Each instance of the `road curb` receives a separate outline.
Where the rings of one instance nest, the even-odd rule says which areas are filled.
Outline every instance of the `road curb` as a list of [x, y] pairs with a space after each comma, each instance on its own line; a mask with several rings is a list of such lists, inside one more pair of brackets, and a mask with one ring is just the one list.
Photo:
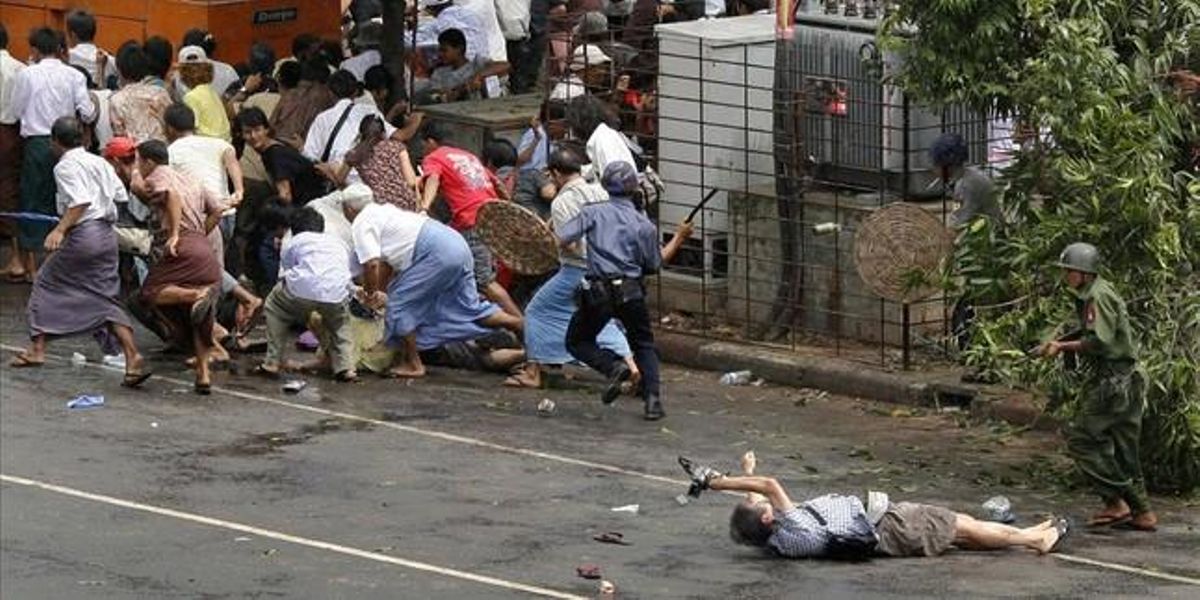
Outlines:
[[812, 357], [736, 343], [706, 340], [682, 334], [661, 331], [656, 334], [661, 357], [668, 362], [699, 369], [721, 372], [749, 370], [767, 381], [790, 386], [816, 388], [832, 393], [905, 404], [932, 404], [936, 398], [935, 390], [929, 383], [906, 376], [874, 370], [846, 360]]
[[890, 373], [844, 359], [808, 356], [744, 344], [708, 340], [684, 334], [659, 330], [656, 337], [661, 356], [667, 362], [692, 368], [716, 372], [750, 370], [757, 376], [775, 384], [820, 389], [830, 393], [893, 403], [922, 406], [957, 406], [977, 417], [1001, 420], [1020, 426], [1054, 427], [1054, 421], [1044, 415], [1027, 394], [1007, 393], [920, 373]]

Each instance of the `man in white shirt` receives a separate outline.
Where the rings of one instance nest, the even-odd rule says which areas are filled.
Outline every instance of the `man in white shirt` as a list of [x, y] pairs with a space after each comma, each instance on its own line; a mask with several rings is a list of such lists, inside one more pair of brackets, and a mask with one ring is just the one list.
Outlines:
[[[187, 105], [175, 104], [167, 109], [164, 116], [171, 165], [195, 178], [213, 195], [231, 207], [227, 214], [234, 213], [244, 194], [242, 170], [233, 146], [222, 139], [195, 135], [195, 114]], [[230, 181], [233, 187], [230, 191]]]
[[125, 356], [126, 374], [123, 384], [129, 387], [139, 386], [149, 377], [134, 341], [130, 320], [119, 298], [118, 250], [114, 224], [117, 218], [116, 202], [128, 201], [124, 185], [110, 164], [102, 158], [83, 150], [83, 125], [73, 117], [63, 117], [52, 124], [53, 152], [62, 157], [52, 169], [57, 188], [56, 207], [61, 220], [45, 238], [44, 246], [49, 255], [35, 280], [28, 302], [27, 317], [32, 345], [12, 360], [13, 367], [37, 367], [44, 364], [47, 338], [93, 332], [106, 327], [119, 341]]
[[[195, 116], [192, 110], [184, 104], [174, 104], [167, 109], [164, 118], [167, 136], [170, 141], [168, 148], [170, 165], [197, 181], [212, 195], [229, 207], [223, 214], [220, 227], [225, 243], [229, 242], [232, 237], [237, 208], [244, 197], [244, 185], [242, 169], [232, 145], [221, 139], [195, 134]], [[263, 300], [238, 283], [237, 279], [227, 271], [223, 269], [221, 289], [222, 294], [232, 294], [239, 303], [236, 321], [239, 329], [245, 326], [263, 306]], [[231, 181], [233, 186], [232, 193], [229, 186]]]
[[70, 11], [65, 19], [67, 40], [69, 48], [68, 63], [80, 67], [87, 71], [95, 84], [101, 89], [114, 89], [117, 83], [118, 74], [115, 62], [110, 54], [98, 48], [94, 43], [97, 27], [95, 16], [87, 10], [78, 9]]
[[[55, 215], [54, 155], [50, 139], [51, 128], [58, 118], [78, 115], [84, 122], [91, 123], [96, 119], [97, 110], [88, 93], [85, 75], [56, 58], [64, 42], [60, 33], [43, 26], [34, 30], [29, 38], [34, 64], [20, 71], [14, 79], [10, 106], [12, 115], [21, 120], [20, 134], [24, 141], [23, 160], [20, 185], [20, 211]], [[24, 274], [28, 276], [36, 272], [35, 252], [39, 251], [50, 228], [45, 221], [21, 220], [18, 226], [18, 238]]]
[[[510, 315], [491, 302], [482, 300], [476, 286], [471, 250], [460, 234], [425, 215], [402, 210], [390, 204], [376, 204], [370, 198], [356, 196], [343, 199], [343, 210], [352, 227], [356, 258], [363, 268], [364, 298], [367, 305], [377, 310], [385, 308], [385, 341], [389, 346], [404, 349], [403, 361], [389, 372], [392, 377], [421, 378], [426, 371], [418, 353], [451, 342], [478, 339], [495, 327], [503, 327], [520, 334], [523, 325], [522, 318]], [[394, 273], [389, 284], [384, 277], [387, 270]]]
[[590, 164], [583, 169], [584, 176], [590, 180], [598, 179], [609, 164], [620, 161], [627, 162], [636, 169], [637, 165], [625, 136], [607, 124], [607, 108], [603, 102], [593, 96], [582, 96], [572, 101], [568, 108], [568, 122], [575, 136], [581, 139], [586, 139], [586, 151]]
[[[495, 16], [494, 6], [491, 11], [491, 23], [486, 20], [486, 9], [482, 2], [477, 5], [467, 1], [455, 3], [451, 0], [421, 0], [421, 7], [427, 10], [435, 16], [434, 20], [418, 26], [416, 44], [418, 48], [432, 48], [437, 46], [437, 38], [444, 30], [455, 29], [462, 31], [467, 39], [467, 59], [472, 60], [480, 54], [492, 61], [507, 62], [507, 50]], [[490, 7], [490, 2], [485, 1]]]
[[268, 346], [264, 363], [257, 369], [262, 375], [277, 376], [282, 368], [283, 350], [290, 338], [290, 327], [296, 323], [307, 323], [310, 314], [314, 312], [320, 315], [322, 326], [330, 331], [335, 342], [327, 351], [336, 381], [345, 382], [356, 380], [354, 353], [349, 321], [349, 299], [353, 288], [350, 251], [334, 234], [324, 232], [324, 218], [314, 210], [306, 207], [292, 216], [290, 225], [292, 236], [281, 247], [281, 277], [267, 298], [265, 310], [268, 334]]
[[[346, 154], [355, 146], [361, 120], [368, 115], [377, 115], [384, 121], [385, 135], [389, 137], [395, 134], [396, 128], [389, 124], [377, 108], [356, 102], [362, 91], [353, 75], [347, 71], [338, 71], [331, 76], [328, 84], [330, 89], [338, 99], [335, 105], [319, 114], [315, 119], [306, 136], [303, 154], [311, 160], [321, 164], [330, 163], [336, 165], [342, 162]], [[348, 184], [361, 182], [356, 170], [351, 170], [346, 180]]]
[[499, 62], [508, 62], [506, 39], [497, 15], [494, 0], [455, 0], [455, 5], [474, 13], [478, 18], [483, 27], [483, 32], [487, 43], [486, 50], [491, 60]]
[[[11, 103], [14, 80], [18, 72], [25, 68], [25, 64], [11, 57], [8, 51], [8, 34], [4, 24], [0, 22], [0, 156], [5, 157], [0, 162], [0, 210], [8, 212], [18, 211], [22, 151], [18, 116], [13, 113]], [[10, 237], [11, 250], [8, 262], [0, 276], [9, 279], [24, 280], [26, 276], [18, 248], [15, 224], [7, 220], [0, 220], [0, 236]]]

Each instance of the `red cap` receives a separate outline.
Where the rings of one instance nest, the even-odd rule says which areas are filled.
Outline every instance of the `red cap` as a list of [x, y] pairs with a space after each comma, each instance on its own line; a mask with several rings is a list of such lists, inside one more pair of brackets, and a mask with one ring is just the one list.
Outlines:
[[136, 151], [136, 144], [133, 139], [126, 137], [114, 137], [105, 146], [102, 153], [103, 157], [110, 159], [128, 158], [134, 155]]

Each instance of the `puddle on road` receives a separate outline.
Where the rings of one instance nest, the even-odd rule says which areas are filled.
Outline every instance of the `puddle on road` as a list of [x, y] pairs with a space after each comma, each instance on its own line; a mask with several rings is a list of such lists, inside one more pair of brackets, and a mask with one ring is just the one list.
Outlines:
[[253, 434], [233, 442], [203, 450], [200, 454], [207, 456], [227, 456], [240, 457], [259, 456], [276, 452], [287, 446], [305, 443], [317, 436], [336, 432], [369, 430], [373, 428], [372, 423], [356, 420], [333, 417], [320, 420], [313, 424], [304, 425], [294, 430], [285, 432], [272, 432]]

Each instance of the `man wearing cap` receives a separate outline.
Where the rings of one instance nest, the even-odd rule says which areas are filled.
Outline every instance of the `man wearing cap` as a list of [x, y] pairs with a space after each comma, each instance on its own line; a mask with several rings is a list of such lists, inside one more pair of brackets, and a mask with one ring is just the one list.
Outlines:
[[1096, 247], [1086, 243], [1072, 243], [1063, 250], [1057, 265], [1065, 270], [1065, 279], [1074, 296], [1079, 325], [1077, 332], [1060, 339], [1049, 341], [1039, 347], [1038, 353], [1049, 358], [1064, 352], [1076, 354], [1081, 362], [1084, 389], [1077, 414], [1068, 431], [1068, 452], [1105, 503], [1105, 508], [1088, 522], [1093, 526], [1107, 525], [1142, 531], [1156, 531], [1157, 519], [1149, 504], [1142, 476], [1139, 449], [1144, 402], [1141, 378], [1135, 368], [1136, 350], [1125, 302], [1110, 283], [1098, 274], [1100, 255]]
[[951, 187], [953, 200], [958, 204], [958, 208], [951, 214], [951, 224], [955, 227], [960, 227], [969, 223], [978, 216], [986, 216], [997, 220], [1002, 216], [995, 197], [994, 184], [988, 176], [978, 169], [966, 164], [969, 157], [968, 147], [962, 136], [956, 133], [946, 133], [938, 138], [930, 150], [930, 158], [937, 170], [942, 182]]
[[[61, 33], [46, 27], [34, 29], [29, 38], [34, 64], [18, 72], [14, 78], [9, 114], [20, 119], [24, 150], [20, 186], [20, 211], [53, 215], [57, 212], [55, 196], [54, 167], [56, 159], [50, 137], [52, 127], [58, 118], [77, 115], [86, 123], [95, 121], [98, 111], [87, 90], [86, 77], [74, 68], [64, 64], [58, 57], [63, 41]], [[35, 252], [43, 248], [43, 242], [51, 227], [46, 221], [23, 221], [18, 222], [18, 240], [23, 262], [22, 275], [30, 281], [36, 270]]]
[[[181, 47], [196, 46], [204, 51], [209, 63], [212, 67], [213, 75], [211, 84], [213, 88], [220, 96], [224, 97], [231, 92], [231, 88], [240, 81], [241, 77], [232, 65], [215, 59], [217, 44], [215, 38], [209, 31], [199, 28], [188, 30], [182, 38]], [[190, 86], [184, 85], [177, 73], [172, 82], [176, 88], [178, 97], [183, 98], [190, 90]]]
[[607, 92], [608, 70], [612, 59], [597, 46], [592, 44], [587, 44], [576, 47], [569, 66], [570, 72], [567, 76], [556, 83], [549, 96], [549, 100], [569, 101], [589, 93], [603, 95]]
[[182, 97], [182, 102], [194, 111], [196, 123], [196, 134], [204, 136], [215, 137], [228, 142], [232, 140], [230, 121], [221, 95], [213, 86], [214, 68], [204, 49], [198, 46], [184, 46], [179, 53], [179, 80], [189, 89]]
[[[117, 198], [118, 217], [115, 229], [119, 250], [142, 257], [149, 257], [152, 241], [152, 236], [148, 228], [148, 222], [151, 215], [150, 208], [140, 201], [136, 194], [128, 194]], [[135, 188], [144, 189], [144, 185], [136, 168], [136, 142], [133, 138], [117, 136], [111, 139], [102, 150], [101, 155], [112, 167], [127, 190]]]
[[659, 393], [659, 362], [645, 299], [644, 277], [656, 273], [664, 261], [670, 261], [693, 231], [690, 222], [681, 223], [670, 242], [660, 249], [657, 229], [635, 202], [633, 195], [638, 186], [637, 174], [632, 164], [615, 161], [603, 171], [602, 184], [610, 197], [610, 201], [589, 204], [556, 232], [564, 248], [571, 248], [578, 240], [587, 240], [587, 273], [581, 288], [579, 309], [571, 319], [567, 332], [567, 347], [572, 356], [608, 377], [609, 383], [600, 397], [605, 404], [610, 404], [619, 396], [621, 384], [633, 374], [619, 354], [598, 346], [597, 337], [613, 318], [620, 320], [640, 372], [645, 420], [658, 420], [665, 416]]

